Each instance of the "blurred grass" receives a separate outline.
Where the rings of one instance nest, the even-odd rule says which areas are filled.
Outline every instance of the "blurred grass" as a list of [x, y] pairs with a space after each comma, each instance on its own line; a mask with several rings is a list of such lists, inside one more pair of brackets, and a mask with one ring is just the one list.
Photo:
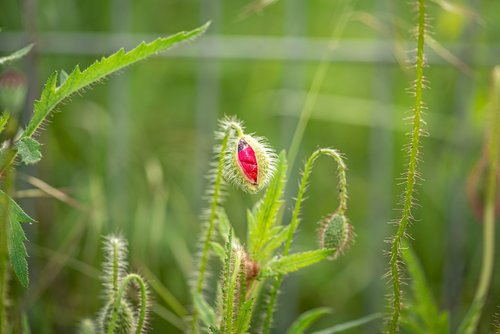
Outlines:
[[[91, 211], [87, 214], [51, 198], [26, 199], [21, 202], [39, 223], [29, 226], [32, 284], [28, 292], [14, 286], [14, 298], [26, 312], [35, 333], [70, 333], [82, 317], [94, 316], [99, 304], [99, 267], [103, 234], [119, 231], [129, 240], [132, 268], [147, 268], [185, 306], [190, 305], [187, 286], [198, 225], [206, 161], [196, 155], [210, 156], [213, 134], [202, 131], [197, 123], [199, 69], [203, 59], [156, 58], [129, 70], [127, 89], [121, 93], [131, 102], [123, 116], [128, 121], [127, 136], [119, 139], [127, 151], [123, 161], [110, 161], [110, 134], [117, 121], [110, 115], [110, 85], [105, 82], [61, 107], [42, 137], [44, 158], [39, 166], [22, 171], [66, 192]], [[385, 64], [333, 62], [330, 66], [299, 151], [299, 162], [318, 146], [333, 146], [346, 154], [351, 198], [349, 215], [357, 234], [356, 245], [337, 262], [320, 264], [287, 279], [280, 299], [276, 333], [280, 333], [302, 311], [321, 306], [333, 307], [335, 313], [318, 321], [317, 329], [384, 310], [384, 285], [381, 276], [386, 270], [385, 239], [392, 230], [385, 222], [398, 216], [378, 201], [387, 197], [394, 208], [401, 190], [396, 184], [407, 155], [402, 148], [411, 98], [406, 92], [411, 75], [396, 62]], [[414, 212], [418, 222], [411, 229], [415, 248], [439, 305], [452, 309], [452, 329], [472, 299], [480, 264], [481, 225], [476, 224], [465, 197], [465, 180], [480, 153], [489, 80], [489, 67], [481, 65], [486, 58], [479, 47], [498, 47], [500, 40], [500, 2], [455, 1], [474, 9], [474, 5], [483, 22], [448, 12], [433, 4], [428, 4], [436, 41], [444, 43], [465, 43], [455, 54], [473, 69], [473, 77], [465, 75], [448, 63], [432, 66], [427, 71], [432, 90], [425, 91], [430, 136], [423, 141], [423, 162], [420, 168], [425, 180], [419, 188], [419, 205]], [[236, 114], [246, 122], [248, 129], [268, 138], [277, 149], [286, 148], [318, 63], [295, 60], [214, 60], [218, 64], [219, 88], [217, 115]], [[106, 33], [111, 31], [111, 1], [64, 1], [43, 0], [21, 4], [13, 0], [3, 0], [0, 21], [3, 31], [22, 31], [30, 18], [37, 34], [52, 31], [79, 31]], [[128, 32], [162, 35], [196, 26], [201, 22], [200, 1], [189, 0], [177, 1], [131, 1], [132, 15]], [[248, 1], [218, 1], [222, 18], [213, 25], [216, 33], [234, 36], [282, 36], [288, 33], [285, 20], [291, 7], [281, 1], [242, 21], [237, 18]], [[305, 250], [315, 245], [318, 216], [335, 198], [335, 180], [331, 180], [331, 165], [319, 163], [313, 176], [298, 241]], [[372, 15], [393, 30], [389, 35], [397, 48], [410, 39], [408, 32], [391, 24], [395, 17], [411, 27], [413, 18], [406, 2], [385, 1], [388, 10], [383, 12], [375, 1], [357, 1], [355, 9]], [[335, 12], [343, 4], [325, 0], [307, 2], [302, 36], [329, 38]], [[89, 65], [95, 57], [38, 53], [23, 66], [39, 78], [32, 90], [38, 92], [45, 78], [55, 69]], [[229, 189], [228, 212], [239, 233], [245, 232], [245, 211], [256, 198]], [[375, 169], [377, 156], [373, 151], [374, 132], [379, 129], [391, 139], [381, 149], [393, 159], [380, 165], [391, 172], [391, 182], [379, 189], [377, 181], [384, 171]], [[348, 23], [340, 39], [375, 40], [382, 37], [371, 27], [357, 20]], [[159, 296], [155, 298], [160, 310], [151, 322], [155, 333], [180, 332], [166, 320], [169, 308]], [[500, 280], [494, 278], [480, 331], [486, 331], [499, 298]], [[379, 95], [376, 88], [383, 85], [390, 97], [389, 102]], [[295, 194], [297, 171], [293, 172], [289, 197]], [[115, 193], [110, 182], [120, 180], [123, 193]], [[29, 6], [35, 6], [35, 18], [28, 17]], [[21, 180], [18, 189], [33, 188]], [[304, 73], [290, 80], [286, 73]], [[379, 80], [381, 70], [389, 80]], [[292, 210], [289, 201], [284, 216]], [[373, 327], [367, 327], [366, 333], [376, 332]], [[378, 117], [385, 117], [381, 125], [377, 124]], [[31, 112], [31, 100], [25, 112]], [[376, 214], [378, 206], [385, 210]]]

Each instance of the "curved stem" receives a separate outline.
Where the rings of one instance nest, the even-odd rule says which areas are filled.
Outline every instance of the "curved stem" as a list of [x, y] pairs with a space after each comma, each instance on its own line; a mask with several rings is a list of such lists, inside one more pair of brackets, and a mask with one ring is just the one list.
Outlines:
[[417, 167], [422, 118], [422, 96], [424, 76], [423, 77], [424, 59], [425, 16], [425, 0], [418, 0], [417, 54], [416, 69], [415, 94], [415, 103], [413, 121], [413, 126], [410, 150], [410, 155], [407, 169], [406, 188], [404, 194], [404, 201], [402, 215], [399, 221], [398, 228], [393, 240], [391, 248], [390, 267], [393, 289], [392, 314], [388, 329], [389, 333], [396, 333], [398, 329], [401, 310], [401, 295], [400, 291], [401, 285], [398, 263], [400, 255], [400, 249], [402, 240], [405, 236], [407, 226], [411, 218], [411, 210], [413, 203], [413, 193], [417, 175]]
[[[289, 233], [283, 250], [283, 256], [287, 256], [289, 252], [293, 238], [300, 222], [299, 217], [310, 174], [315, 161], [319, 156], [324, 155], [328, 156], [334, 159], [337, 163], [338, 175], [339, 204], [337, 210], [338, 213], [343, 215], [347, 209], [347, 203], [348, 195], [347, 190], [346, 167], [341, 155], [339, 152], [333, 149], [322, 148], [315, 151], [309, 158], [306, 163], [303, 173], [290, 225]], [[266, 317], [264, 322], [263, 333], [269, 333], [270, 331], [271, 323], [277, 296], [283, 277], [280, 273], [276, 278], [273, 284], [266, 311]]]
[[136, 334], [140, 334], [142, 332], [146, 319], [147, 308], [148, 300], [145, 283], [141, 276], [134, 274], [128, 274], [121, 282], [117, 293], [115, 297], [114, 303], [113, 314], [106, 334], [113, 334], [118, 316], [118, 310], [120, 306], [121, 301], [126, 290], [129, 284], [134, 281], [139, 285], [140, 291], [140, 309], [137, 322], [136, 329]]

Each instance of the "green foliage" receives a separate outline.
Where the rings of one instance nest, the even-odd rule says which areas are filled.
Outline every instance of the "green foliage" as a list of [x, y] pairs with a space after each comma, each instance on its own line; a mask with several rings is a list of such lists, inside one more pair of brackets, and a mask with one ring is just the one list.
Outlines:
[[264, 261], [268, 260], [275, 250], [284, 242], [287, 235], [288, 228], [279, 225], [278, 216], [279, 211], [283, 205], [283, 194], [286, 183], [287, 167], [285, 152], [283, 150], [279, 156], [275, 175], [261, 200], [256, 203], [252, 211], [247, 211], [248, 227], [248, 235], [247, 239], [249, 252], [253, 259], [257, 261]]
[[8, 246], [9, 254], [9, 258], [13, 269], [21, 284], [25, 287], [27, 287], [29, 283], [28, 268], [26, 247], [25, 247], [24, 243], [27, 239], [24, 233], [24, 231], [16, 217], [10, 216], [10, 226]]
[[334, 253], [335, 249], [320, 249], [318, 250], [308, 251], [294, 254], [273, 259], [266, 267], [261, 274], [264, 276], [273, 276], [278, 274], [282, 274], [282, 275], [297, 271], [305, 267], [307, 267], [326, 259]]
[[33, 44], [31, 44], [21, 49], [16, 51], [13, 53], [9, 55], [4, 57], [0, 57], [0, 66], [2, 66], [7, 65], [7, 64], [18, 60], [28, 54], [31, 50], [33, 46]]
[[202, 294], [195, 292], [193, 292], [193, 296], [194, 306], [199, 314], [201, 321], [208, 327], [212, 327], [216, 326], [216, 318], [214, 309], [207, 303]]
[[27, 239], [20, 223], [33, 222], [34, 220], [26, 214], [16, 202], [2, 191], [0, 191], [0, 195], [3, 199], [2, 203], [6, 203], [8, 210], [8, 215], [4, 215], [9, 219], [8, 234], [8, 247], [9, 259], [13, 269], [21, 284], [25, 287], [27, 287], [29, 283], [27, 256], [26, 248], [24, 243]]
[[429, 333], [444, 334], [449, 333], [448, 323], [449, 321], [447, 312], [440, 312], [431, 292], [420, 264], [416, 256], [411, 248], [407, 246], [402, 248], [402, 257], [407, 267], [410, 278], [411, 296], [411, 300], [407, 307], [403, 312], [401, 321], [404, 328], [413, 333]]
[[27, 165], [36, 163], [43, 157], [40, 150], [41, 146], [39, 142], [31, 138], [27, 137], [22, 137], [17, 143], [17, 149], [23, 163], [27, 164]]
[[307, 329], [320, 317], [331, 313], [331, 309], [322, 307], [323, 308], [317, 308], [306, 312], [302, 314], [295, 320], [287, 331], [287, 334], [304, 334]]

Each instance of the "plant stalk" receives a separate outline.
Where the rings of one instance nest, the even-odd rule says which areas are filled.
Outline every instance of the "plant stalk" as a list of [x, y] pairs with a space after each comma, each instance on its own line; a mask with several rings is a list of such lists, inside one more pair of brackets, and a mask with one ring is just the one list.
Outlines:
[[411, 217], [411, 210], [413, 203], [413, 194], [417, 176], [417, 166], [419, 150], [422, 121], [422, 106], [423, 108], [422, 96], [424, 79], [423, 72], [424, 64], [425, 18], [425, 0], [418, 0], [417, 53], [416, 65], [415, 100], [412, 135], [410, 143], [410, 154], [407, 171], [406, 185], [402, 215], [399, 221], [398, 228], [393, 240], [391, 248], [390, 267], [393, 290], [392, 312], [391, 319], [389, 323], [388, 332], [392, 334], [398, 331], [401, 308], [401, 281], [398, 262], [400, 258], [400, 250], [402, 241], [405, 237], [406, 230]]

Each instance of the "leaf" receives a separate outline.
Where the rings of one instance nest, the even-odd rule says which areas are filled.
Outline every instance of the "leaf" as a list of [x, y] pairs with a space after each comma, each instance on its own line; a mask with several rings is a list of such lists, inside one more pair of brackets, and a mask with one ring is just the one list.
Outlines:
[[26, 164], [33, 164], [39, 161], [43, 157], [40, 150], [41, 144], [37, 141], [31, 138], [27, 137], [23, 137], [16, 143], [17, 147], [18, 153], [21, 157], [21, 160]]
[[16, 217], [17, 221], [23, 223], [27, 223], [34, 222], [36, 221], [23, 211], [23, 210], [12, 198], [8, 196], [1, 189], [0, 192], [0, 196], [5, 196], [8, 198], [10, 215], [12, 217]]
[[3, 112], [0, 116], [0, 134], [4, 130], [6, 125], [10, 118], [10, 113], [6, 112]]
[[26, 249], [24, 243], [27, 239], [21, 226], [19, 222], [15, 216], [10, 215], [10, 227], [8, 245], [8, 249], [10, 261], [14, 271], [19, 280], [23, 287], [27, 287], [29, 283], [28, 271], [27, 254]]
[[286, 334], [303, 334], [312, 324], [315, 321], [320, 317], [327, 314], [331, 313], [331, 308], [321, 307], [305, 312], [298, 317], [292, 324], [288, 330]]
[[416, 255], [408, 244], [402, 246], [402, 256], [406, 264], [409, 275], [411, 279], [410, 284], [413, 301], [407, 307], [403, 315], [402, 324], [404, 326], [416, 333], [424, 332], [441, 333], [448, 333], [448, 322], [443, 321], [443, 317], [447, 318], [446, 312], [440, 312], [425, 278], [425, 275]]
[[267, 190], [263, 198], [257, 203], [252, 211], [247, 214], [249, 224], [248, 237], [248, 247], [251, 257], [257, 261], [264, 259], [270, 254], [263, 253], [262, 251], [266, 244], [272, 240], [275, 236], [272, 232], [273, 227], [277, 226], [277, 221], [278, 213], [283, 204], [283, 194], [286, 181], [287, 167], [286, 152], [282, 151], [279, 156], [276, 173]]
[[340, 324], [334, 326], [329, 328], [311, 333], [312, 334], [333, 334], [342, 332], [347, 330], [350, 329], [361, 326], [374, 320], [378, 319], [382, 317], [382, 313], [376, 313], [354, 320]]
[[290, 255], [278, 258], [274, 258], [266, 267], [262, 272], [263, 277], [264, 276], [280, 274], [285, 274], [296, 271], [302, 268], [309, 266], [327, 258], [333, 253], [334, 249], [321, 249], [319, 250], [309, 251]]
[[221, 261], [223, 263], [224, 263], [225, 257], [225, 251], [223, 246], [216, 242], [210, 242], [211, 247], [214, 252]]
[[0, 65], [6, 65], [6, 64], [19, 59], [23, 57], [27, 54], [29, 53], [33, 46], [33, 44], [31, 44], [9, 55], [4, 57], [0, 57]]
[[[29, 282], [27, 256], [27, 252], [24, 243], [27, 239], [25, 235], [22, 227], [19, 223], [24, 222], [33, 222], [34, 220], [25, 213], [15, 201], [4, 192], [0, 190], [0, 197], [2, 197], [0, 212], [3, 217], [8, 217], [9, 224], [8, 229], [8, 248], [9, 258], [14, 271], [20, 282], [24, 287], [28, 286]], [[5, 206], [7, 206], [8, 212], [7, 216], [4, 214], [5, 210]]]
[[43, 90], [39, 100], [35, 102], [34, 115], [25, 130], [23, 137], [31, 137], [48, 115], [58, 104], [71, 95], [90, 85], [100, 81], [111, 74], [148, 57], [170, 48], [182, 42], [193, 39], [201, 35], [207, 30], [209, 23], [188, 32], [181, 32], [165, 38], [159, 38], [150, 43], [143, 42], [133, 50], [126, 52], [122, 49], [107, 58], [103, 58], [99, 61], [95, 62], [82, 72], [78, 65], [60, 86], [57, 87], [58, 72], [54, 72], [49, 78]]
[[237, 318], [236, 321], [235, 325], [236, 333], [247, 333], [248, 327], [249, 329], [251, 319], [252, 317], [252, 313], [254, 302], [255, 301], [252, 297], [252, 299], [246, 300], [241, 306], [238, 310]]
[[196, 291], [193, 291], [194, 306], [200, 316], [200, 318], [207, 327], [211, 327], [216, 325], [216, 319], [215, 312], [212, 307], [208, 304], [202, 295]]
[[65, 70], [60, 70], [59, 73], [59, 85], [61, 85], [68, 79], [69, 75]]

